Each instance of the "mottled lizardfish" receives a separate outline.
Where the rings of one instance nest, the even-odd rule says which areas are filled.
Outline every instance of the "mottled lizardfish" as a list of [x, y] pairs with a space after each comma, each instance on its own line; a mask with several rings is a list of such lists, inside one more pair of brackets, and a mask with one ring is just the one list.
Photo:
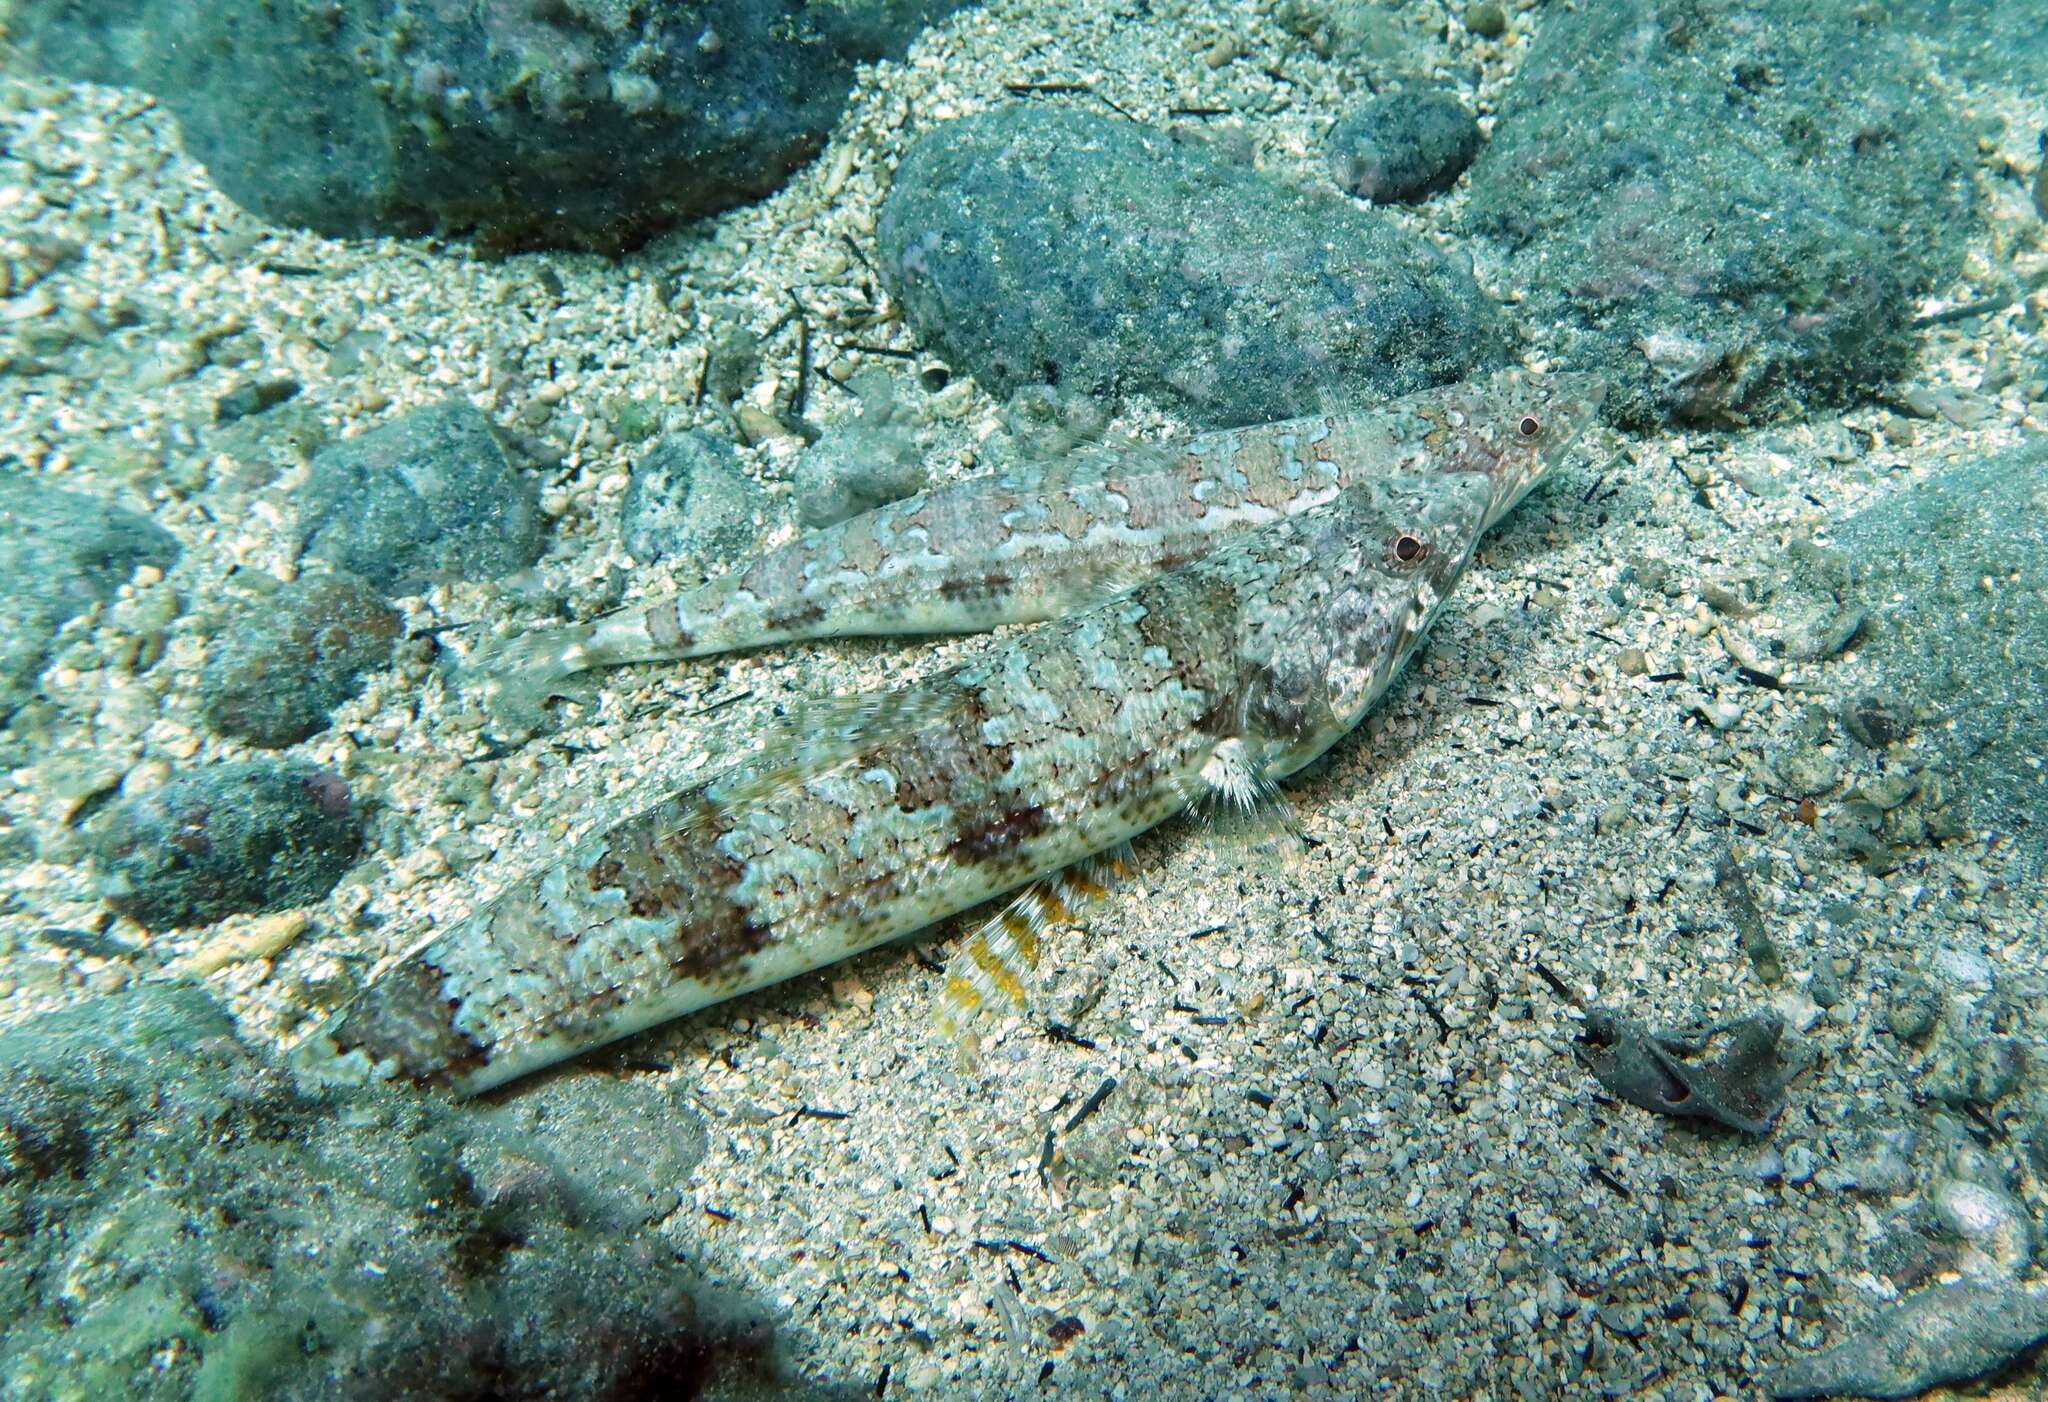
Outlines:
[[[605, 662], [694, 655], [806, 636], [972, 629], [1050, 615], [1051, 619], [928, 681], [823, 708], [734, 765], [591, 837], [402, 957], [307, 1043], [312, 1057], [345, 1074], [401, 1077], [476, 1093], [664, 1021], [824, 966], [1076, 866], [1213, 794], [1250, 794], [1301, 769], [1357, 724], [1424, 636], [1487, 529], [1558, 464], [1599, 403], [1603, 386], [1586, 376], [1513, 374], [1407, 397], [1358, 416], [1329, 415], [1197, 437], [1122, 469], [1113, 461], [1030, 485], [1021, 477], [988, 478], [920, 495], [800, 540], [701, 590], [528, 646], [524, 659], [555, 675]], [[1030, 964], [1031, 921], [992, 921], [956, 954], [944, 998], [957, 1011], [1017, 989]]]

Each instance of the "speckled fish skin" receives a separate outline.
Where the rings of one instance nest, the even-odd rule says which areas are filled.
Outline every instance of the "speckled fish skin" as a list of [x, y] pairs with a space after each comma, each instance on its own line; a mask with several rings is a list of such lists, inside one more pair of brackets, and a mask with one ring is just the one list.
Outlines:
[[881, 694], [594, 837], [405, 957], [315, 1039], [315, 1055], [349, 1075], [394, 1075], [474, 1094], [652, 1025], [839, 960], [920, 928], [1127, 840], [1224, 784], [1282, 778], [1307, 764], [1359, 721], [1423, 636], [1484, 531], [1554, 465], [1598, 402], [1596, 387], [1492, 433], [1472, 470], [1373, 477], [1096, 607], [1032, 630], [970, 664], [913, 687]]
[[487, 650], [477, 667], [500, 715], [532, 721], [549, 690], [577, 671], [623, 663], [701, 657], [786, 641], [845, 636], [972, 632], [1055, 617], [1194, 559], [1237, 534], [1327, 503], [1343, 488], [1368, 478], [1409, 471], [1467, 471], [1484, 465], [1491, 441], [1585, 392], [1581, 380], [1508, 369], [1486, 380], [1420, 391], [1365, 411], [1273, 422], [1121, 450], [1106, 449], [1053, 465], [964, 479], [804, 534], [704, 586], [573, 626], [522, 635]]

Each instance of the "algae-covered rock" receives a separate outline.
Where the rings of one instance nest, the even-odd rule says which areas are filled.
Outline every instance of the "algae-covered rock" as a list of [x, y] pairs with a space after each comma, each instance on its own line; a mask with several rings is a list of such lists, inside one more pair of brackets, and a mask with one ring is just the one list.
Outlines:
[[360, 579], [343, 571], [298, 579], [240, 607], [201, 676], [201, 710], [207, 722], [215, 731], [266, 746], [290, 745], [325, 728], [332, 709], [356, 695], [363, 674], [385, 665], [400, 631], [400, 618]]
[[1145, 394], [1208, 425], [1230, 425], [1312, 412], [1333, 393], [1391, 395], [1459, 378], [1495, 353], [1493, 313], [1465, 268], [1377, 214], [1327, 192], [1303, 193], [1134, 121], [1041, 104], [1019, 104], [936, 126], [916, 142], [897, 172], [878, 230], [883, 273], [917, 331], [1001, 398], [1030, 385], [1054, 384], [1090, 395]]
[[333, 773], [307, 764], [260, 760], [199, 767], [177, 776], [159, 788], [118, 802], [103, 816], [93, 841], [103, 894], [112, 907], [150, 926], [205, 924], [236, 913], [285, 909], [323, 898], [359, 856], [363, 831], [346, 783]]
[[1792, 412], [1808, 402], [1837, 402], [1896, 377], [1913, 352], [1914, 297], [1953, 276], [1976, 221], [1969, 187], [1974, 148], [1953, 104], [1938, 99], [1920, 47], [1885, 18], [1885, 7], [1791, 0], [1761, 6], [1726, 0], [1616, 0], [1544, 10], [1539, 36], [1507, 95], [1490, 140], [1470, 172], [1469, 227], [1512, 251], [1511, 274], [1528, 288], [1519, 312], [1529, 325], [1560, 328], [1559, 358], [1609, 376], [1606, 416], [1632, 428], [1677, 421], [1723, 422]]
[[40, 0], [13, 8], [10, 36], [31, 59], [60, 74], [147, 87], [177, 114], [186, 147], [228, 196], [265, 218], [340, 236], [474, 231], [493, 245], [620, 249], [677, 220], [769, 192], [819, 147], [839, 115], [859, 64], [899, 51], [928, 19], [951, 8], [950, 0], [845, 0], [827, 4], [710, 0], [638, 6], [599, 0], [419, 5], [386, 0], [280, 5], [261, 0]]
[[[10, 1397], [215, 1402], [261, 1399], [618, 1402], [657, 1396], [694, 1397], [722, 1359], [763, 1353], [769, 1337], [755, 1314], [720, 1303], [641, 1222], [686, 1179], [703, 1144], [698, 1118], [674, 1092], [589, 1078], [567, 1091], [582, 1113], [545, 1116], [459, 1107], [417, 1094], [304, 1087], [272, 1059], [239, 1041], [222, 1009], [200, 988], [152, 983], [19, 1025], [0, 1038], [0, 1234], [0, 1391]], [[471, 1166], [520, 1164], [530, 1188], [510, 1195]], [[643, 1127], [623, 1144], [609, 1130], [621, 1117]]]

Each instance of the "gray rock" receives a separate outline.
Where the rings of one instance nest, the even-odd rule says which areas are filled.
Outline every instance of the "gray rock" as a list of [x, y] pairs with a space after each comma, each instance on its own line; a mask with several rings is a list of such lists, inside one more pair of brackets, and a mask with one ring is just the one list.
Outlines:
[[20, 475], [16, 464], [0, 462], [0, 599], [0, 721], [27, 700], [56, 630], [74, 616], [107, 600], [143, 564], [168, 570], [180, 552], [170, 534], [140, 515], [92, 497], [56, 489]]
[[262, 760], [200, 767], [175, 777], [159, 788], [112, 805], [92, 839], [103, 896], [116, 909], [151, 927], [205, 924], [235, 913], [292, 908], [324, 897], [356, 859], [362, 846], [362, 828], [346, 783], [331, 772], [303, 764]]
[[[670, 1247], [639, 1227], [647, 1202], [687, 1176], [703, 1132], [695, 1116], [668, 1095], [658, 1114], [678, 1147], [649, 1158], [620, 1153], [601, 1116], [523, 1116], [382, 1091], [333, 1091], [295, 1083], [288, 1070], [237, 1038], [231, 1020], [203, 989], [157, 982], [35, 1019], [0, 1036], [0, 1228], [12, 1245], [0, 1267], [0, 1377], [36, 1380], [34, 1396], [171, 1399], [539, 1399], [603, 1402], [688, 1394], [722, 1362], [766, 1346], [758, 1310], [737, 1311], [713, 1297]], [[601, 1077], [585, 1076], [573, 1088], [617, 1109]], [[559, 1165], [596, 1163], [603, 1173], [576, 1178]], [[657, 1107], [643, 1095], [628, 1096], [651, 1121]]]
[[1862, 744], [1874, 750], [1883, 750], [1911, 734], [1915, 719], [1912, 708], [1903, 698], [1866, 690], [1846, 699], [1841, 704], [1840, 717], [1845, 729]]
[[671, 559], [708, 562], [729, 561], [744, 553], [759, 536], [763, 511], [760, 488], [742, 472], [731, 444], [702, 432], [686, 431], [665, 436], [650, 447], [632, 468], [622, 506], [620, 536], [623, 547], [637, 560], [649, 562]]
[[1423, 90], [1394, 92], [1375, 96], [1344, 116], [1332, 129], [1326, 141], [1332, 178], [1344, 191], [1370, 201], [1415, 203], [1451, 187], [1476, 156], [1482, 141], [1476, 119], [1452, 94]]
[[1672, 420], [1713, 422], [1802, 411], [1813, 401], [1838, 401], [1894, 378], [1913, 353], [1913, 297], [1952, 276], [1977, 220], [1970, 193], [1971, 139], [1950, 105], [1925, 100], [1931, 79], [1910, 38], [1889, 25], [1881, 8], [1797, 0], [1761, 7], [1716, 0], [1619, 0], [1549, 11], [1470, 176], [1469, 227], [1508, 246], [1529, 293], [1520, 310], [1532, 324], [1559, 326], [1558, 359], [1610, 377], [1604, 411], [1613, 422], [1643, 428]]
[[800, 455], [794, 472], [798, 518], [807, 528], [823, 528], [922, 490], [929, 480], [928, 464], [910, 413], [894, 397], [888, 377], [874, 374], [857, 378], [850, 387], [862, 396], [862, 409], [854, 419], [834, 426]]
[[1045, 104], [1019, 104], [934, 127], [915, 144], [898, 170], [878, 228], [883, 275], [918, 332], [1000, 398], [1030, 384], [1055, 384], [1094, 396], [1141, 392], [1208, 425], [1238, 424], [1312, 411], [1329, 393], [1393, 394], [1458, 378], [1497, 353], [1494, 315], [1466, 270], [1376, 213], [1329, 194], [1301, 193], [1139, 123]]
[[331, 710], [357, 694], [363, 674], [386, 665], [400, 632], [400, 619], [362, 579], [343, 571], [302, 577], [245, 603], [236, 613], [200, 677], [200, 709], [205, 722], [218, 733], [273, 747], [293, 744], [326, 728]]
[[1924, 1042], [1937, 1027], [1943, 1004], [1941, 992], [1931, 981], [1914, 974], [1905, 974], [1894, 983], [1883, 1013], [1883, 1028], [1902, 1043], [1917, 1044]]
[[392, 0], [343, 0], [313, 6], [242, 0], [195, 6], [180, 0], [53, 0], [19, 8], [10, 34], [31, 59], [60, 74], [148, 87], [178, 115], [186, 147], [228, 196], [265, 218], [341, 236], [472, 231], [494, 247], [553, 245], [616, 251], [676, 220], [766, 193], [818, 149], [838, 117], [858, 64], [898, 51], [928, 18], [951, 8], [953, 0], [854, 0], [832, 5], [718, 0], [641, 7], [591, 0], [411, 6]]
[[306, 554], [355, 573], [387, 593], [401, 593], [447, 577], [488, 578], [532, 564], [543, 546], [535, 484], [514, 469], [490, 424], [472, 405], [458, 399], [408, 413], [360, 436], [329, 445], [314, 456], [301, 500], [301, 524]]
[[2048, 1339], [2048, 1298], [2014, 1287], [1960, 1282], [1920, 1293], [1878, 1312], [1863, 1330], [1839, 1345], [1785, 1365], [1770, 1382], [1770, 1394], [1779, 1400], [1846, 1396], [1892, 1399], [1910, 1398], [1938, 1384], [1967, 1380], [1989, 1372]]
[[215, 422], [222, 424], [231, 423], [266, 411], [295, 397], [303, 389], [299, 381], [289, 377], [275, 377], [266, 379], [247, 381], [224, 394], [215, 402]]
[[1951, 1178], [1938, 1185], [1932, 1196], [1932, 1209], [1939, 1228], [1965, 1246], [1960, 1268], [1967, 1274], [1978, 1278], [2002, 1280], [2016, 1278], [2029, 1265], [2034, 1245], [2033, 1229], [2023, 1206], [2010, 1194], [1997, 1186]]

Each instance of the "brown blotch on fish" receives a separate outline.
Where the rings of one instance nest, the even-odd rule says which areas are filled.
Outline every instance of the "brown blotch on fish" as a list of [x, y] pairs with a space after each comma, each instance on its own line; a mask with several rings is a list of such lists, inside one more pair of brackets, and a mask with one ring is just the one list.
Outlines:
[[959, 704], [944, 726], [928, 732], [926, 742], [911, 753], [900, 753], [894, 762], [894, 800], [902, 813], [909, 814], [948, 802], [963, 784], [983, 776], [993, 778], [1009, 771], [1015, 760], [1011, 745], [990, 743], [981, 734], [990, 712], [986, 699], [975, 689], [962, 689]]
[[792, 608], [768, 615], [764, 621], [768, 628], [777, 632], [808, 629], [823, 621], [827, 612], [815, 602], [806, 601]]
[[1049, 823], [1049, 815], [1043, 806], [1033, 805], [1012, 809], [964, 826], [947, 850], [950, 858], [963, 864], [985, 864], [999, 862], [1014, 854], [1022, 845], [1046, 831]]
[[975, 577], [952, 576], [942, 581], [939, 586], [939, 594], [948, 600], [956, 602], [1000, 593], [1010, 587], [1013, 581], [1011, 576], [1005, 573], [991, 572]]
[[420, 1083], [447, 1084], [488, 1064], [486, 1049], [456, 1028], [452, 1019], [458, 1003], [443, 993], [441, 969], [421, 958], [395, 967], [365, 996], [348, 1009], [337, 1032], [346, 1045], [361, 1047], [374, 1062], [395, 1062], [398, 1076]]

